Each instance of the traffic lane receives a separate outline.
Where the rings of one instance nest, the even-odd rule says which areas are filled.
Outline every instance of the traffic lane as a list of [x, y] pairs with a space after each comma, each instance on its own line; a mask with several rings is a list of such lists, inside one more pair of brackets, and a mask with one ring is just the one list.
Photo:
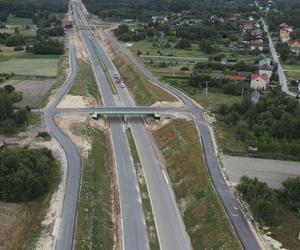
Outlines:
[[153, 212], [155, 218], [161, 249], [180, 250], [191, 249], [189, 238], [185, 230], [184, 224], [176, 203], [174, 194], [167, 181], [164, 175], [154, 151], [149, 138], [140, 118], [138, 117], [127, 119], [129, 121], [142, 165], [147, 186], [151, 201]]
[[147, 232], [145, 222], [144, 213], [141, 200], [137, 177], [131, 155], [131, 153], [125, 132], [123, 128], [121, 118], [117, 117], [113, 117], [109, 119], [111, 135], [114, 151], [114, 158], [118, 167], [117, 168], [118, 179], [120, 190], [119, 189], [120, 194], [123, 224], [124, 242], [124, 248], [130, 250], [149, 249], [149, 245]]
[[250, 228], [248, 223], [238, 206], [235, 199], [233, 194], [230, 191], [225, 181], [219, 166], [219, 163], [215, 154], [215, 150], [209, 130], [206, 124], [202, 113], [199, 113], [196, 117], [196, 121], [200, 130], [201, 137], [203, 146], [206, 163], [215, 188], [231, 221], [236, 233], [242, 244], [245, 249], [261, 249], [253, 233]]

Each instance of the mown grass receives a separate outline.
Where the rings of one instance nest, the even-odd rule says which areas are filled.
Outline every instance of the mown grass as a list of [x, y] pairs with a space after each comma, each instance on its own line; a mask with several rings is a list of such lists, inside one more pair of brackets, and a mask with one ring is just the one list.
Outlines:
[[240, 246], [236, 239], [232, 229], [228, 220], [209, 179], [209, 176], [203, 159], [202, 148], [198, 140], [198, 133], [192, 121], [176, 120], [153, 133], [158, 145], [166, 161], [166, 165], [179, 208], [183, 216], [184, 222], [192, 243], [193, 249], [226, 249], [231, 250], [236, 249], [240, 249]]
[[23, 58], [13, 58], [9, 60], [5, 61], [0, 61], [0, 73], [13, 73], [17, 75], [32, 76], [38, 76], [55, 77], [57, 73], [58, 62], [59, 60], [59, 56], [55, 57], [57, 58], [41, 58], [37, 59]]
[[69, 92], [69, 94], [75, 95], [86, 96], [91, 96], [99, 100], [100, 98], [99, 96], [97, 84], [94, 78], [93, 72], [91, 66], [87, 63], [79, 60], [78, 65], [78, 73], [75, 82], [71, 88]]
[[126, 132], [128, 139], [136, 171], [138, 178], [139, 186], [141, 194], [142, 201], [145, 217], [147, 230], [149, 239], [150, 249], [153, 250], [159, 250], [160, 248], [154, 219], [153, 215], [152, 208], [148, 192], [146, 183], [144, 178], [142, 166], [139, 157], [135, 143], [131, 132], [130, 129], [127, 129]]
[[12, 16], [8, 16], [7, 21], [4, 23], [7, 25], [19, 25], [24, 26], [29, 25], [33, 25], [33, 22], [31, 18], [24, 18]]
[[75, 249], [103, 249], [105, 250], [113, 248], [113, 234], [112, 211], [112, 182], [111, 163], [108, 140], [104, 132], [99, 131], [95, 131], [90, 128], [87, 128], [80, 132], [88, 137], [92, 144], [92, 148], [87, 158], [83, 160], [83, 173], [81, 186], [80, 197], [77, 214], [77, 223], [75, 239]]
[[118, 56], [112, 60], [117, 67], [124, 82], [130, 91], [135, 100], [138, 105], [151, 105], [159, 101], [164, 101], [171, 102], [178, 101], [175, 97], [162, 89], [156, 86], [151, 83], [145, 78], [134, 68], [126, 57], [122, 55], [118, 55]]

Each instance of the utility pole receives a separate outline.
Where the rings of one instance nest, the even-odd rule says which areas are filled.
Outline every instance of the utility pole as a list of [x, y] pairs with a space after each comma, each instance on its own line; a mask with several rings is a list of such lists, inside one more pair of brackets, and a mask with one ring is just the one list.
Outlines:
[[206, 80], [205, 84], [206, 82], [206, 98], [208, 95], [208, 82]]
[[[173, 60], [173, 79], [175, 75], [175, 60]], [[174, 45], [173, 47], [173, 58], [174, 56]]]

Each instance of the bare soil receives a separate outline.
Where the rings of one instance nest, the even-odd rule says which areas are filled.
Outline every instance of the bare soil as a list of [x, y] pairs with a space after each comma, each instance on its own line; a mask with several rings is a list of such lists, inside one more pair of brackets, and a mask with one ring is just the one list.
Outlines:
[[68, 94], [64, 96], [64, 97], [60, 102], [57, 107], [60, 108], [81, 108], [92, 107], [96, 107], [98, 106], [98, 102], [97, 101], [94, 97], [88, 96], [77, 96]]
[[39, 80], [33, 79], [31, 80], [25, 80], [17, 82], [14, 84], [12, 84], [15, 89], [17, 92], [21, 92], [23, 97], [21, 101], [17, 103], [16, 104], [17, 107], [24, 107], [27, 105], [31, 107], [32, 108], [39, 108], [43, 101], [43, 99], [47, 97], [52, 88], [55, 84], [56, 83], [56, 79]]

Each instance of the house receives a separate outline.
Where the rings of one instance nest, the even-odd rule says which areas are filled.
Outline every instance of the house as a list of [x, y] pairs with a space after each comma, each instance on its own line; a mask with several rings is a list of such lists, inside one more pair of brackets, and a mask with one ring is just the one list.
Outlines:
[[280, 38], [282, 42], [286, 42], [290, 40], [290, 35], [293, 31], [293, 27], [288, 25], [289, 24], [283, 23], [278, 26], [280, 26], [280, 30], [279, 32]]
[[164, 16], [152, 16], [152, 22], [155, 23], [164, 23], [168, 22], [168, 18]]
[[267, 58], [264, 58], [260, 60], [259, 59], [258, 66], [269, 65], [271, 64], [271, 59]]
[[251, 74], [251, 79], [250, 86], [252, 89], [259, 90], [266, 90], [269, 83], [269, 79], [268, 75], [262, 74], [264, 75], [256, 74]]
[[232, 81], [244, 81], [246, 80], [246, 76], [236, 75], [225, 75], [224, 78], [225, 80]]
[[290, 38], [290, 32], [288, 30], [284, 29], [280, 29], [279, 36], [280, 34], [280, 38], [282, 42], [287, 42]]
[[250, 45], [251, 45], [250, 49], [251, 47], [251, 51], [260, 50], [258, 51], [263, 51], [263, 40], [261, 39], [257, 39], [255, 40], [251, 40]]
[[255, 27], [254, 26], [252, 23], [246, 22], [248, 23], [244, 23], [242, 26], [242, 29], [246, 31], [247, 30], [251, 30]]
[[259, 66], [259, 74], [262, 75], [267, 75], [268, 77], [268, 79], [270, 79], [272, 75], [273, 71], [273, 67], [267, 64]]
[[295, 39], [297, 40], [292, 40], [288, 41], [288, 42], [291, 52], [297, 55], [300, 55], [300, 39]]
[[262, 31], [258, 29], [251, 31], [251, 35], [254, 36], [262, 36]]

